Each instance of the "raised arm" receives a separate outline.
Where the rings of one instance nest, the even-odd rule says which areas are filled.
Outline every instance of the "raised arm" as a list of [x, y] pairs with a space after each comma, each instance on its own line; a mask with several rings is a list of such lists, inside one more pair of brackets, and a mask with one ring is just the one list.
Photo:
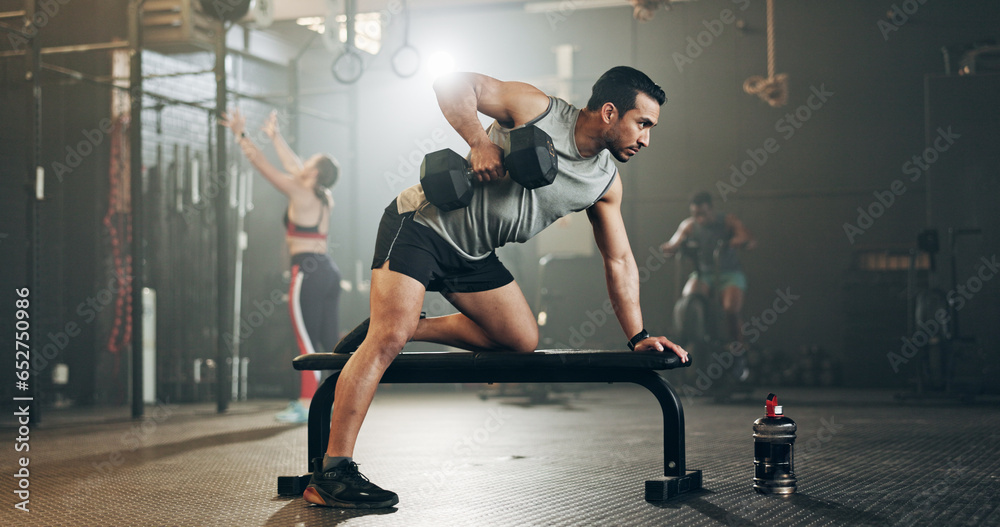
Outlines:
[[[641, 332], [644, 328], [639, 298], [640, 288], [638, 269], [630, 246], [621, 213], [622, 185], [618, 175], [609, 190], [601, 200], [586, 211], [593, 228], [596, 242], [604, 261], [605, 273], [610, 300], [627, 340]], [[689, 359], [687, 352], [664, 336], [650, 336], [635, 345], [635, 351], [670, 350], [685, 362]]]
[[268, 119], [262, 127], [262, 131], [270, 138], [282, 164], [283, 167], [287, 172], [294, 173], [300, 172], [303, 168], [303, 164], [301, 160], [291, 148], [287, 144], [280, 132], [277, 120], [277, 111], [272, 111], [269, 115]]
[[232, 110], [229, 114], [223, 113], [220, 120], [221, 124], [231, 129], [244, 154], [255, 168], [259, 172], [275, 187], [284, 194], [290, 197], [295, 194], [299, 194], [306, 191], [298, 185], [290, 174], [280, 171], [270, 163], [249, 137], [245, 133], [245, 119], [238, 110]]
[[490, 181], [500, 179], [505, 173], [502, 164], [501, 149], [490, 141], [478, 117], [479, 112], [495, 119], [508, 128], [524, 124], [544, 112], [548, 107], [548, 97], [538, 89], [528, 84], [517, 82], [503, 82], [484, 75], [473, 73], [457, 73], [442, 77], [434, 82], [434, 88], [442, 113], [451, 125], [470, 146], [470, 160], [473, 172], [479, 181]]

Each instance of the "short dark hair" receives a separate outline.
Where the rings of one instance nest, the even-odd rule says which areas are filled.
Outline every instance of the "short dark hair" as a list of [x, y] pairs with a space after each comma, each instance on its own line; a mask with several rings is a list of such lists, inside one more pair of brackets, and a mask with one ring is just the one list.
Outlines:
[[330, 205], [327, 201], [327, 196], [325, 190], [333, 187], [339, 178], [339, 165], [332, 156], [323, 154], [319, 157], [315, 165], [317, 172], [317, 176], [316, 185], [314, 189], [315, 194], [323, 201]]
[[641, 92], [649, 96], [662, 106], [667, 100], [664, 91], [647, 76], [639, 70], [626, 66], [617, 66], [604, 73], [593, 86], [591, 97], [587, 105], [587, 110], [598, 111], [605, 103], [610, 102], [618, 109], [619, 115], [623, 115], [635, 107], [636, 95]]
[[690, 204], [698, 206], [699, 205], [706, 204], [711, 207], [712, 205], [712, 197], [710, 193], [706, 191], [698, 191], [691, 195]]

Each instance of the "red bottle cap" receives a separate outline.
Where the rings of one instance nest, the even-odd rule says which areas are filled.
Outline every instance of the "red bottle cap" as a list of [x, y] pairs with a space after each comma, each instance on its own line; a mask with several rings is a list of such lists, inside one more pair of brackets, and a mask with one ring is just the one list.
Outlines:
[[782, 407], [777, 404], [777, 396], [771, 392], [767, 397], [765, 406], [766, 412], [766, 417], [775, 417], [782, 414]]

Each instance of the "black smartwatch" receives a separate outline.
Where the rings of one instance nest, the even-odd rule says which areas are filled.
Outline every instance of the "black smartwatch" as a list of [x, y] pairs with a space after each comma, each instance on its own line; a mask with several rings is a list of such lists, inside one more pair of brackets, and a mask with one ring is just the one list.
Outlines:
[[643, 340], [650, 337], [650, 336], [646, 329], [642, 329], [639, 333], [632, 337], [628, 342], [628, 346], [631, 351], [634, 351], [637, 344]]

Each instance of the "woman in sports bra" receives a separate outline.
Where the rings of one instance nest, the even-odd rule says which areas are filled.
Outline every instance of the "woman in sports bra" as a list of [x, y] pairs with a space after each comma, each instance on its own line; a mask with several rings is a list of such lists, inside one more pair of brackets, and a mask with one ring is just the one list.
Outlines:
[[[331, 155], [317, 154], [302, 162], [286, 143], [279, 132], [276, 112], [272, 112], [262, 129], [271, 140], [281, 161], [284, 171], [273, 166], [245, 133], [245, 119], [237, 109], [223, 116], [222, 124], [232, 130], [243, 152], [256, 169], [278, 190], [288, 197], [289, 203], [283, 219], [286, 230], [285, 239], [291, 259], [291, 275], [289, 295], [289, 310], [299, 353], [330, 352], [339, 340], [338, 313], [340, 286], [340, 274], [336, 265], [327, 255], [329, 222], [333, 201], [331, 189], [339, 176], [339, 167]], [[306, 422], [308, 403], [318, 385], [320, 371], [302, 371], [300, 398], [275, 417], [281, 422]]]

